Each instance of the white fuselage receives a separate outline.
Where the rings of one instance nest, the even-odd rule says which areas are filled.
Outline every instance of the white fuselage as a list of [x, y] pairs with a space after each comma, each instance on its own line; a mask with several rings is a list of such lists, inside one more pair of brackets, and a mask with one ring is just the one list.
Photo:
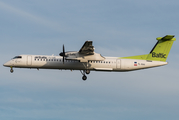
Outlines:
[[75, 60], [65, 60], [63, 64], [63, 57], [59, 56], [55, 56], [37, 55], [21, 55], [20, 54], [21, 58], [16, 58], [12, 59], [3, 65], [7, 67], [27, 68], [48, 69], [52, 69], [79, 70], [106, 71], [128, 71], [142, 69], [153, 67], [155, 67], [165, 65], [167, 64], [167, 62], [155, 61], [140, 60], [134, 59], [122, 59], [119, 57], [104, 57], [106, 58], [102, 61], [94, 61], [82, 62]]

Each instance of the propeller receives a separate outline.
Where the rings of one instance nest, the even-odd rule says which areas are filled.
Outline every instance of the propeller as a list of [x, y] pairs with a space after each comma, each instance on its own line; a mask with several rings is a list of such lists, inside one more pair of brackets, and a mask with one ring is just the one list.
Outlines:
[[58, 55], [63, 56], [63, 63], [64, 65], [65, 55], [65, 48], [63, 44], [63, 52], [62, 52]]

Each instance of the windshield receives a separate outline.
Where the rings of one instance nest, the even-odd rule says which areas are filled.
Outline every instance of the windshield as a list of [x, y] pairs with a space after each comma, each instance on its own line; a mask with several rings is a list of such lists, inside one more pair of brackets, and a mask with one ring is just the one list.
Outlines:
[[21, 59], [23, 57], [21, 56], [16, 56], [12, 59]]

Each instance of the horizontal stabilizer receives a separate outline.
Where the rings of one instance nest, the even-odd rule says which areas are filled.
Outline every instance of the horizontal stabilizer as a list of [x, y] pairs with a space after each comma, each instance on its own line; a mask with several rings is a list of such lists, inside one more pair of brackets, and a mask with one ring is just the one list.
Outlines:
[[159, 42], [161, 40], [166, 41], [171, 40], [175, 41], [176, 39], [175, 37], [174, 39], [174, 35], [167, 35], [164, 37], [160, 37], [156, 38]]

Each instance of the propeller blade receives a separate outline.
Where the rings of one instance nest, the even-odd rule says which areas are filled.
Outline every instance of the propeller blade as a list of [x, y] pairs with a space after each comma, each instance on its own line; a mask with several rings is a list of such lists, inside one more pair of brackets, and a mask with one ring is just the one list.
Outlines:
[[65, 54], [65, 48], [63, 43], [63, 53], [62, 51], [59, 55], [63, 57], [63, 63], [64, 65], [65, 57], [66, 57]]
[[64, 59], [65, 59], [63, 55], [63, 65], [64, 63]]
[[65, 48], [63, 43], [63, 63], [64, 65], [65, 53]]
[[63, 53], [65, 53], [65, 48], [63, 43]]

